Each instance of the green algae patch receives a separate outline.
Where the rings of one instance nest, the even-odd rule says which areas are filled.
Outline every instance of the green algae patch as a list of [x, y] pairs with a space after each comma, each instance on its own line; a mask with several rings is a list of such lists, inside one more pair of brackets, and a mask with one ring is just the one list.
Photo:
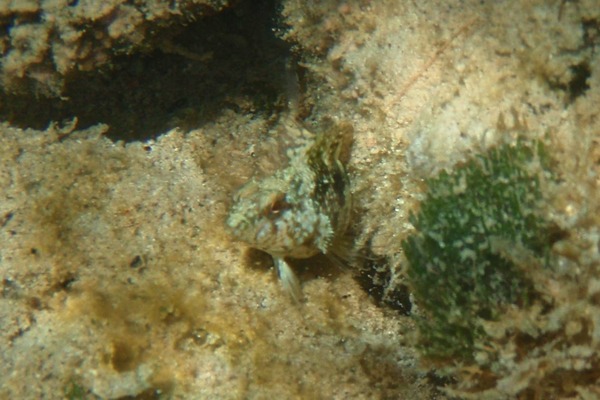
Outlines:
[[436, 360], [472, 361], [477, 352], [485, 348], [486, 340], [483, 322], [497, 320], [510, 305], [524, 307], [530, 304], [535, 295], [534, 286], [510, 253], [513, 248], [541, 260], [539, 265], [547, 264], [550, 234], [549, 225], [538, 211], [542, 197], [540, 187], [547, 164], [542, 143], [532, 143], [521, 140], [513, 144], [502, 145], [474, 158], [450, 172], [444, 172], [427, 182], [428, 191], [418, 213], [410, 218], [417, 232], [401, 243], [408, 262], [408, 276], [416, 302], [425, 315], [418, 316], [419, 336], [419, 348], [426, 358]]

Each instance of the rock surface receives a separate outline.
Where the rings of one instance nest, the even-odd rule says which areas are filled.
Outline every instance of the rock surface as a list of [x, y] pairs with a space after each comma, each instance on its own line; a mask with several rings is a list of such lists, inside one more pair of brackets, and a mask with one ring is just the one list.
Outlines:
[[[280, 288], [269, 257], [229, 238], [223, 223], [235, 189], [252, 176], [262, 176], [284, 165], [286, 143], [281, 131], [296, 84], [299, 88], [297, 118], [315, 132], [328, 118], [354, 126], [355, 142], [348, 168], [360, 218], [356, 223], [357, 243], [368, 244], [373, 255], [389, 257], [393, 285], [402, 283], [403, 268], [400, 242], [412, 229], [407, 218], [422, 196], [422, 180], [500, 141], [498, 128], [526, 128], [531, 138], [548, 136], [572, 186], [557, 215], [567, 229], [585, 213], [598, 209], [600, 142], [600, 7], [597, 0], [563, 1], [476, 2], [323, 1], [310, 7], [300, 0], [287, 0], [280, 3], [185, 1], [166, 9], [163, 2], [95, 2], [5, 2], [0, 7], [0, 21], [7, 33], [1, 38], [0, 147], [0, 397], [7, 398], [236, 398], [444, 399], [419, 365], [411, 343], [415, 328], [412, 319], [377, 305], [349, 273], [319, 258], [296, 264], [307, 302], [296, 306]], [[252, 20], [264, 21], [260, 34], [249, 34]], [[594, 240], [592, 228], [578, 233]], [[294, 75], [284, 67], [297, 62]]]

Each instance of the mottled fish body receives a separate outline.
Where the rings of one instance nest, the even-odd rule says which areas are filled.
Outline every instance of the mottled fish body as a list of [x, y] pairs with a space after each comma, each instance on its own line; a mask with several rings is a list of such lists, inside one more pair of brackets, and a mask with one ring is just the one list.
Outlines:
[[348, 126], [337, 126], [332, 130], [318, 135], [308, 144], [297, 149], [293, 152], [288, 166], [263, 179], [251, 179], [236, 194], [226, 223], [234, 236], [253, 247], [264, 251], [273, 256], [279, 275], [284, 286], [296, 300], [300, 300], [301, 294], [300, 284], [285, 258], [306, 258], [323, 253], [337, 260], [348, 258], [347, 247], [342, 245], [350, 221], [351, 197], [346, 165], [352, 143], [352, 128]]

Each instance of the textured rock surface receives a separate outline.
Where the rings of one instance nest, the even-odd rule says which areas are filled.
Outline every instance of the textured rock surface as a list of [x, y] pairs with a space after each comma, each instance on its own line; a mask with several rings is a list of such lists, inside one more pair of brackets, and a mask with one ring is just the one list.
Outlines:
[[[218, 20], [226, 12], [236, 19], [253, 8], [245, 1], [219, 12], [226, 3], [178, 2], [181, 13], [149, 3], [107, 2], [112, 11], [90, 10], [91, 1], [60, 8], [59, 2], [4, 2], [0, 8], [3, 27], [11, 27], [1, 39], [3, 87], [0, 105], [5, 122], [0, 127], [0, 326], [0, 398], [55, 398], [76, 393], [107, 398], [166, 393], [175, 398], [443, 398], [419, 370], [411, 343], [413, 320], [376, 306], [350, 275], [317, 258], [296, 265], [307, 301], [298, 308], [282, 293], [268, 256], [250, 250], [228, 237], [223, 224], [233, 191], [248, 178], [268, 174], [285, 163], [285, 140], [280, 133], [287, 94], [286, 49], [275, 55], [269, 41], [254, 40], [244, 30], [228, 35], [235, 23]], [[275, 9], [277, 30], [294, 49], [299, 64], [299, 119], [316, 132], [327, 117], [354, 126], [355, 142], [348, 168], [360, 217], [355, 223], [359, 242], [370, 243], [372, 253], [391, 257], [393, 284], [402, 283], [400, 241], [412, 230], [407, 217], [422, 195], [422, 180], [499, 141], [498, 127], [526, 126], [531, 137], [548, 136], [567, 181], [551, 207], [560, 226], [583, 241], [561, 251], [594, 266], [598, 256], [597, 224], [588, 217], [598, 206], [600, 67], [598, 1], [493, 3], [468, 2], [323, 2], [308, 8], [303, 1], [287, 0]], [[575, 338], [582, 329], [557, 313], [552, 320]], [[590, 304], [564, 295], [559, 302], [583, 313]], [[166, 33], [176, 58], [168, 58], [153, 29]], [[178, 37], [184, 24], [188, 35], [209, 26], [219, 34]], [[597, 302], [597, 281], [590, 281], [589, 298]], [[202, 58], [204, 48], [216, 49], [212, 61]], [[72, 10], [82, 10], [83, 24], [78, 26]], [[39, 99], [39, 92], [71, 98]], [[577, 294], [576, 275], [566, 287]], [[95, 71], [103, 62], [119, 67]], [[539, 360], [517, 368], [531, 371]], [[72, 117], [79, 117], [79, 128], [68, 125]], [[594, 387], [576, 394], [592, 396]], [[511, 390], [512, 379], [500, 383]], [[552, 281], [544, 289], [552, 296]], [[155, 59], [144, 54], [159, 51]], [[40, 16], [55, 16], [40, 23]]]
[[[80, 1], [60, 0], [26, 1], [3, 1], [0, 5], [0, 26], [5, 33], [0, 39], [2, 85], [9, 90], [22, 90], [27, 88], [60, 96], [64, 79], [75, 71], [89, 71], [108, 63], [119, 53], [128, 53], [163, 45], [175, 28], [207, 14], [217, 12], [227, 5], [227, 0], [189, 0], [170, 2], [152, 0], [135, 2], [120, 0], [102, 1], [84, 0]], [[174, 29], [169, 33], [169, 27]]]

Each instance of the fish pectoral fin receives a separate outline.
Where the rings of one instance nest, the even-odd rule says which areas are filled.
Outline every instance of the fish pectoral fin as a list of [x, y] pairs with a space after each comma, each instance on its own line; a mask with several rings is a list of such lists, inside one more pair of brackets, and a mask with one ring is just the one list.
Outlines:
[[279, 278], [285, 291], [289, 294], [296, 303], [299, 303], [303, 297], [300, 282], [289, 264], [282, 258], [273, 258], [278, 271]]

